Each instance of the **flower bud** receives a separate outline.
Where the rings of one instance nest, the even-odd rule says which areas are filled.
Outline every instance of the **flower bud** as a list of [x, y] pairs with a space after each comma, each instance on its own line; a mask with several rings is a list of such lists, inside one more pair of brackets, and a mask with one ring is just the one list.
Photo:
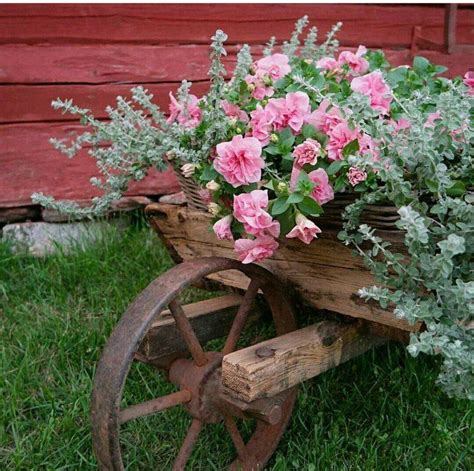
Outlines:
[[255, 85], [253, 84], [247, 84], [247, 87], [250, 92], [253, 92], [255, 89]]
[[188, 164], [184, 164], [181, 168], [181, 172], [185, 178], [189, 178], [190, 177], [194, 174], [195, 170], [198, 166], [199, 165], [195, 164], [187, 163]]
[[206, 188], [211, 191], [217, 191], [221, 188], [220, 184], [213, 180], [211, 180], [206, 184]]
[[273, 82], [270, 76], [266, 75], [263, 80], [263, 83], [267, 86], [273, 85], [272, 84]]
[[304, 62], [309, 65], [310, 64], [314, 63], [313, 62], [313, 60], [311, 59], [305, 59]]
[[168, 151], [166, 154], [166, 158], [169, 160], [173, 160], [176, 156], [176, 153], [173, 151]]
[[229, 125], [230, 123], [231, 127], [235, 127], [237, 124], [237, 119], [235, 118], [230, 118], [229, 121]]
[[220, 213], [221, 209], [221, 207], [216, 203], [212, 202], [208, 204], [208, 210], [211, 215], [216, 216]]
[[274, 143], [277, 143], [279, 140], [279, 136], [277, 134], [273, 133], [272, 133], [270, 137], [270, 141]]
[[277, 187], [277, 191], [282, 193], [288, 190], [288, 185], [284, 182], [280, 181], [282, 182], [278, 182]]
[[237, 133], [240, 134], [242, 133], [242, 129], [239, 127], [237, 127], [236, 130]]

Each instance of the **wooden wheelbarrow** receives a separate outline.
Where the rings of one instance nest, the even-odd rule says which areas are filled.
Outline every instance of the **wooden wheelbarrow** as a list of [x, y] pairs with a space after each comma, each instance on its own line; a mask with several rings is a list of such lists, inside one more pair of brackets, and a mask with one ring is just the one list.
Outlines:
[[[224, 423], [236, 450], [236, 457], [228, 469], [256, 470], [263, 468], [275, 450], [288, 423], [294, 406], [298, 384], [390, 340], [406, 341], [410, 331], [420, 329], [397, 318], [390, 312], [360, 300], [356, 293], [359, 288], [374, 284], [373, 278], [362, 262], [336, 239], [337, 229], [326, 229], [321, 238], [307, 246], [297, 241], [284, 241], [273, 258], [259, 265], [244, 265], [235, 261], [232, 243], [217, 240], [209, 227], [209, 215], [183, 206], [152, 204], [145, 209], [149, 219], [178, 264], [150, 284], [130, 306], [114, 330], [104, 350], [95, 375], [91, 412], [94, 448], [101, 470], [124, 470], [120, 441], [120, 424], [179, 405], [183, 405], [192, 417], [192, 422], [174, 463], [173, 470], [184, 470], [199, 432], [205, 424]], [[123, 409], [120, 408], [123, 388], [133, 361], [146, 362], [166, 371], [168, 380], [176, 386], [176, 392]], [[276, 336], [241, 349], [237, 347], [246, 322], [255, 314], [254, 303], [257, 296], [265, 300], [271, 312]], [[187, 287], [210, 284], [208, 280], [240, 290], [219, 297], [182, 306], [177, 299]], [[326, 319], [298, 330], [294, 314], [295, 296], [311, 307], [330, 312]], [[247, 418], [257, 419], [253, 435], [244, 443], [235, 421]], [[206, 342], [219, 338], [226, 338], [220, 351], [205, 351]], [[400, 234], [386, 230], [382, 235], [396, 245], [401, 243]]]

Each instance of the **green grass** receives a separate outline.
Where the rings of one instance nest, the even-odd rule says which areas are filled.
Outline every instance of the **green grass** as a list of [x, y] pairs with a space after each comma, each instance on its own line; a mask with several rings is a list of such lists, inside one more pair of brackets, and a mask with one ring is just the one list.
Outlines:
[[[69, 256], [59, 254], [45, 259], [12, 256], [6, 246], [0, 245], [0, 307], [1, 311], [0, 410], [2, 426], [0, 432], [0, 469], [37, 470], [96, 469], [90, 438], [89, 401], [95, 366], [108, 336], [129, 302], [153, 279], [172, 265], [155, 235], [145, 228], [134, 227], [122, 234], [110, 230], [102, 243]], [[471, 403], [447, 398], [434, 384], [437, 373], [437, 359], [423, 357], [416, 360], [408, 356], [402, 346], [390, 345], [368, 353], [303, 385], [289, 428], [268, 468], [276, 470], [474, 470], [473, 408]], [[128, 469], [168, 469], [189, 421], [185, 412], [177, 408], [164, 414], [129, 423], [123, 433]], [[207, 427], [200, 440], [188, 469], [220, 470], [234, 453], [221, 425]], [[170, 390], [168, 385], [145, 365], [135, 366], [126, 390], [125, 401], [138, 402]]]

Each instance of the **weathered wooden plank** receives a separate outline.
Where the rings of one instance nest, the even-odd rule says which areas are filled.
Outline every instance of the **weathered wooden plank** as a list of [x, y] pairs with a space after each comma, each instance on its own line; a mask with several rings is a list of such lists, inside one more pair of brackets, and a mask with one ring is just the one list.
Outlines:
[[[291, 285], [306, 302], [319, 309], [325, 309], [387, 325], [404, 330], [418, 330], [420, 326], [411, 326], [405, 321], [396, 318], [392, 312], [380, 309], [376, 304], [362, 301], [357, 295], [358, 289], [375, 284], [375, 280], [360, 258], [352, 256], [352, 250], [339, 242], [336, 237], [337, 231], [322, 226], [323, 232], [321, 238], [308, 245], [292, 240], [281, 240], [279, 248], [271, 259], [266, 260], [260, 264]], [[232, 242], [226, 241], [218, 241], [209, 227], [209, 217], [205, 213], [184, 208], [159, 204], [153, 206], [158, 216], [153, 218], [154, 223], [183, 259], [207, 256], [220, 256], [235, 258]], [[212, 276], [212, 278], [234, 287], [245, 288], [249, 282], [237, 272], [225, 271]], [[381, 236], [389, 238], [396, 246], [400, 246], [401, 237], [398, 232], [380, 231]]]
[[[182, 306], [199, 340], [203, 344], [213, 339], [221, 337], [227, 334], [243, 297], [236, 294], [231, 294]], [[175, 324], [173, 317], [169, 311], [164, 311], [152, 325], [139, 349], [139, 358], [144, 358], [149, 362], [161, 365], [167, 364], [174, 359], [187, 352], [188, 348]]]
[[[132, 96], [130, 90], [135, 84], [79, 85], [73, 85], [52, 84], [48, 85], [6, 85], [0, 86], [0, 123], [9, 123], [47, 121], [73, 121], [78, 122], [77, 116], [66, 114], [52, 108], [51, 103], [55, 98], [72, 99], [77, 105], [91, 110], [97, 119], [107, 118], [106, 107], [115, 105], [117, 96], [122, 96], [128, 99]], [[169, 107], [169, 91], [175, 92], [180, 82], [170, 82], [159, 84], [139, 84], [154, 95], [153, 101], [167, 114]], [[209, 85], [208, 81], [193, 83], [192, 92], [200, 97], [207, 92]]]
[[[192, 81], [204, 81], [208, 79], [209, 51], [207, 46], [156, 46], [134, 45], [107, 45], [99, 47], [86, 45], [72, 46], [54, 46], [2, 45], [0, 49], [0, 84], [85, 84], [128, 83], [157, 83], [176, 82], [186, 79]], [[450, 76], [463, 74], [469, 66], [472, 55], [462, 51], [448, 55], [437, 51], [420, 50], [416, 54], [425, 56], [433, 62], [448, 66]], [[410, 64], [411, 60], [410, 49], [393, 50], [387, 48], [386, 53], [389, 60], [393, 65]], [[235, 64], [236, 47], [232, 46], [228, 49], [229, 54], [224, 62], [230, 72]], [[255, 52], [257, 58], [262, 48], [258, 47]]]
[[[336, 4], [268, 4], [264, 7], [248, 4], [243, 8], [239, 5], [226, 4], [176, 5], [83, 5], [3, 5], [0, 14], [0, 43], [62, 43], [66, 42], [91, 43], [123, 42], [144, 43], [206, 43], [217, 28], [221, 28], [228, 33], [232, 42], [237, 43], [243, 42], [258, 43], [266, 42], [270, 36], [275, 35], [279, 40], [288, 38], [296, 19], [307, 13], [319, 28], [322, 36], [336, 21], [344, 21], [344, 27], [339, 37], [344, 45], [364, 45], [382, 47], [406, 47], [410, 45], [414, 26], [423, 26], [423, 36], [430, 40], [442, 43], [444, 16], [443, 5], [346, 5], [342, 8]], [[458, 20], [457, 36], [458, 42], [472, 42], [473, 10], [464, 5]]]
[[[0, 45], [0, 84], [42, 84], [63, 83], [101, 84], [114, 82], [129, 83], [152, 83], [175, 82], [183, 80], [196, 81], [208, 79], [209, 59], [209, 47], [204, 45], [155, 46], [151, 45], [103, 45], [99, 47], [92, 45], [65, 45], [61, 46], [45, 45], [16, 45]], [[230, 66], [235, 62], [236, 46], [229, 48], [229, 54], [224, 62]]]
[[[0, 207], [31, 205], [31, 194], [36, 191], [41, 191], [63, 199], [84, 200], [100, 194], [89, 182], [91, 177], [97, 175], [97, 171], [94, 159], [90, 158], [85, 151], [73, 159], [68, 159], [53, 148], [48, 141], [50, 137], [65, 138], [81, 130], [82, 126], [65, 124], [40, 123], [42, 124], [10, 125], [0, 126], [0, 169]], [[180, 188], [172, 171], [162, 173], [152, 170], [142, 182], [131, 184], [127, 195], [155, 195], [175, 192]]]
[[299, 330], [277, 337], [229, 354], [223, 358], [222, 369], [222, 383], [227, 393], [244, 401], [253, 401], [259, 398], [270, 397], [306, 380], [318, 375], [347, 361], [386, 341], [381, 337], [370, 335], [363, 323], [347, 324], [331, 321], [324, 321]]

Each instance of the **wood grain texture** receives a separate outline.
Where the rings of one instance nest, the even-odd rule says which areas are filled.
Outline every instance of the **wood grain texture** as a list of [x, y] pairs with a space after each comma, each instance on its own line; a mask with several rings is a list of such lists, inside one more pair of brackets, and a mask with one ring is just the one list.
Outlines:
[[[0, 207], [9, 207], [25, 205], [31, 205], [31, 194], [36, 191], [42, 191], [61, 199], [84, 200], [100, 194], [89, 182], [91, 177], [97, 175], [95, 160], [89, 157], [86, 150], [82, 151], [78, 156], [72, 159], [68, 159], [52, 147], [49, 142], [49, 137], [66, 138], [80, 131], [82, 127], [77, 125], [67, 124], [40, 123], [24, 125], [6, 125], [0, 126], [0, 140], [1, 144], [0, 161]], [[150, 171], [148, 176], [141, 182], [131, 184], [127, 195], [155, 195], [176, 192], [179, 187], [172, 171], [161, 173], [154, 171]]]
[[222, 382], [226, 392], [239, 399], [248, 402], [261, 398], [270, 397], [339, 365], [365, 352], [371, 348], [385, 343], [385, 339], [371, 335], [367, 332], [363, 323], [351, 324], [344, 324], [332, 321], [324, 321], [278, 337], [274, 338], [232, 353], [225, 356], [222, 363]]
[[[351, 249], [341, 244], [336, 237], [337, 231], [321, 226], [323, 231], [321, 238], [308, 245], [292, 240], [281, 240], [279, 248], [272, 258], [259, 263], [294, 288], [297, 293], [309, 304], [319, 309], [325, 309], [350, 316], [369, 320], [404, 330], [418, 330], [420, 325], [411, 326], [406, 322], [396, 318], [392, 312], [383, 310], [374, 303], [367, 303], [357, 296], [358, 289], [375, 284], [374, 278], [364, 265], [361, 258], [353, 256]], [[219, 256], [235, 258], [232, 241], [218, 241], [209, 226], [209, 217], [204, 213], [186, 208], [169, 205], [154, 204], [146, 210], [152, 213], [153, 224], [157, 227], [184, 260], [207, 256]], [[231, 286], [245, 289], [249, 281], [238, 272], [227, 271], [214, 274], [211, 278]], [[400, 244], [400, 236], [386, 231], [380, 231], [381, 236], [391, 238], [395, 244]]]
[[[297, 4], [288, 4], [246, 5], [244, 9], [239, 5], [232, 4], [172, 5], [30, 5], [26, 6], [4, 5], [0, 12], [0, 43], [62, 43], [66, 42], [81, 43], [156, 43], [207, 44], [211, 35], [220, 27], [228, 34], [231, 43], [265, 43], [272, 34], [280, 40], [288, 38], [296, 19], [307, 14], [320, 31], [321, 37], [338, 21], [345, 23], [340, 38], [342, 44], [355, 46], [359, 44], [378, 47], [406, 47], [410, 45], [414, 26], [422, 26], [424, 37], [432, 41], [443, 42], [444, 5], [375, 5]], [[459, 17], [457, 32], [458, 42], [472, 42], [472, 26], [474, 22], [474, 11], [467, 5], [463, 5]]]
[[[185, 313], [202, 345], [211, 340], [226, 335], [229, 330], [238, 307], [242, 301], [242, 297], [236, 294], [231, 294], [182, 306]], [[182, 336], [176, 326], [170, 311], [163, 311], [158, 319], [154, 322], [145, 337], [139, 349], [139, 355], [148, 362], [162, 365], [167, 364], [174, 359], [187, 353], [188, 350]]]

